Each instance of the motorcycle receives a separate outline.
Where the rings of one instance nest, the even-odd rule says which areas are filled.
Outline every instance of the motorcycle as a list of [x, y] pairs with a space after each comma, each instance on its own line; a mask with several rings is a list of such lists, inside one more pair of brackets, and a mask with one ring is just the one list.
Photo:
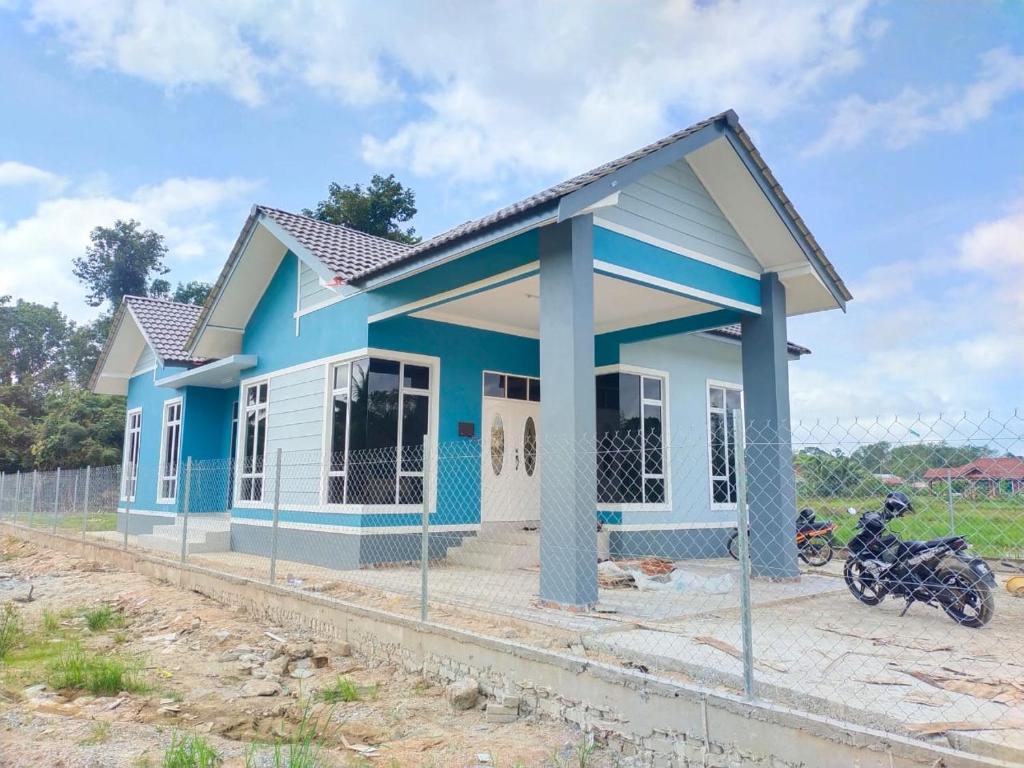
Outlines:
[[[838, 527], [834, 521], [818, 521], [813, 510], [806, 508], [799, 512], [796, 522], [796, 540], [799, 558], [809, 565], [818, 567], [823, 566], [830, 562], [834, 554], [833, 533]], [[739, 560], [738, 531], [732, 531], [727, 543], [728, 552], [733, 559]]]
[[[940, 608], [957, 623], [967, 627], [981, 628], [993, 618], [995, 607], [993, 591], [996, 585], [994, 573], [983, 559], [970, 553], [968, 540], [961, 536], [948, 536], [926, 541], [902, 540], [888, 531], [889, 522], [914, 512], [910, 499], [900, 492], [889, 493], [882, 510], [863, 513], [856, 524], [857, 532], [848, 544], [849, 555], [844, 567], [844, 580], [854, 597], [869, 606], [879, 605], [886, 596], [902, 597], [907, 602], [899, 616], [904, 616], [914, 602], [920, 602]], [[850, 514], [857, 515], [857, 511], [851, 507]]]

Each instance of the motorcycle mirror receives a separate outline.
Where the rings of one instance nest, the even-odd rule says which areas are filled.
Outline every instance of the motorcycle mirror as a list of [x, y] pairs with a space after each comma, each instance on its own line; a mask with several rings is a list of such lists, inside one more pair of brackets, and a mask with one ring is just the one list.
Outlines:
[[848, 514], [852, 515], [856, 515], [858, 514], [857, 509], [851, 506], [847, 510]]

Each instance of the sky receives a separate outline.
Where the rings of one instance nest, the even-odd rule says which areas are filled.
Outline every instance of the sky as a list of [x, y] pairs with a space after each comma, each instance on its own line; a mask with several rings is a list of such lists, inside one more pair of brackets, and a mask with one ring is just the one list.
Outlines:
[[499, 207], [725, 109], [733, 108], [855, 297], [847, 310], [790, 319], [789, 336], [814, 352], [790, 367], [793, 413], [799, 420], [988, 411], [1007, 413], [1024, 405], [1024, 2], [874, 2], [870, 0], [722, 2], [452, 2], [369, 4], [345, 0], [220, 0], [0, 0], [0, 293], [59, 305], [79, 322], [96, 316], [71, 272], [71, 260], [84, 252], [91, 228], [130, 216], [166, 236], [171, 280], [215, 279], [253, 202], [297, 211], [321, 200], [330, 182], [366, 182], [373, 173], [393, 173], [417, 192], [416, 231], [427, 237]]

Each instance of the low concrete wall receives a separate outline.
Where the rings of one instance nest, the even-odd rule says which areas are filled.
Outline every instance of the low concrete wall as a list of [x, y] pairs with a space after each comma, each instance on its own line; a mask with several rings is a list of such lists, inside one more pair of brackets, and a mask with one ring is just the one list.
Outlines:
[[508, 693], [519, 695], [527, 709], [558, 720], [573, 723], [624, 754], [639, 756], [641, 764], [655, 766], [706, 766], [710, 768], [743, 765], [788, 768], [812, 766], [856, 766], [860, 768], [909, 768], [913, 766], [943, 766], [947, 768], [1009, 768], [1014, 763], [970, 754], [785, 708], [746, 701], [741, 697], [613, 666], [416, 620], [291, 589], [219, 573], [104, 544], [0, 523], [0, 532], [177, 585], [232, 606], [242, 607], [255, 617], [277, 624], [300, 626], [324, 637], [347, 641], [362, 655], [391, 661], [444, 682], [468, 675], [478, 678], [486, 694]]

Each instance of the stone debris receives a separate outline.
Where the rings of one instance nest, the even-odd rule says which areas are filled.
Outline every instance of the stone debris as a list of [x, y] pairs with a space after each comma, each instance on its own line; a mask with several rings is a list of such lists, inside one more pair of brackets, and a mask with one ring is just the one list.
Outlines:
[[244, 684], [241, 691], [242, 697], [259, 697], [274, 696], [280, 694], [282, 691], [280, 684], [274, 681], [266, 680], [252, 679]]
[[445, 688], [445, 697], [454, 710], [460, 711], [469, 710], [476, 706], [479, 696], [479, 682], [472, 678], [466, 677], [452, 683]]

